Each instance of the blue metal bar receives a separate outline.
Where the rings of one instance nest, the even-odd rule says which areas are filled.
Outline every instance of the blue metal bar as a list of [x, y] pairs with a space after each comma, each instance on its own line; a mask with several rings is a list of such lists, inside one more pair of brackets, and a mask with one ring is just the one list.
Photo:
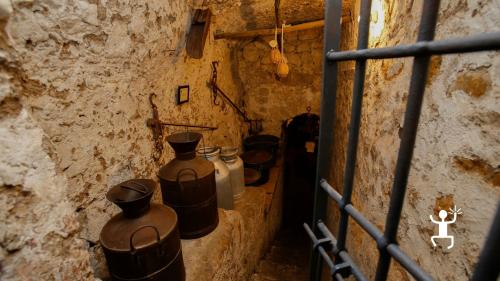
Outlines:
[[345, 209], [353, 218], [370, 236], [376, 240], [378, 246], [381, 247], [387, 244], [385, 238], [380, 230], [360, 213], [353, 205], [350, 204], [345, 206]]
[[[311, 240], [313, 245], [313, 254], [317, 252], [318, 258], [319, 259], [321, 258], [326, 261], [329, 268], [333, 268], [333, 262], [329, 256], [326, 253], [321, 245], [317, 246], [319, 241], [311, 228], [305, 223], [304, 222], [303, 226]], [[332, 243], [332, 247], [335, 247], [333, 241]], [[318, 270], [322, 270], [321, 266]], [[312, 276], [314, 275], [313, 271], [312, 273], [311, 271]], [[312, 271], [315, 268], [311, 268]]]
[[325, 179], [321, 179], [320, 181], [320, 185], [323, 190], [333, 199], [335, 200], [338, 205], [342, 208], [344, 204], [344, 202], [341, 194], [336, 191]]
[[[337, 240], [333, 235], [328, 229], [325, 224], [320, 221], [316, 224], [316, 226], [322, 235], [330, 241], [332, 247], [332, 251], [334, 255], [338, 255], [343, 261], [349, 265], [351, 269], [351, 273], [356, 279], [360, 281], [368, 281], [368, 280], [354, 262], [347, 252], [348, 251], [340, 251], [336, 246]], [[335, 269], [335, 264], [332, 260], [323, 246], [320, 245], [316, 247], [318, 252], [323, 259], [327, 264], [331, 272]], [[320, 240], [316, 236], [307, 224], [304, 223], [304, 227], [308, 235], [312, 241], [314, 245], [318, 245]], [[340, 274], [336, 273], [332, 277], [338, 280], [343, 280], [343, 278]]]
[[400, 249], [398, 245], [394, 244], [389, 244], [386, 248], [389, 254], [402, 266], [417, 280], [422, 281], [433, 281], [434, 279], [420, 268], [419, 266]]
[[[344, 276], [351, 274], [358, 280], [367, 280], [346, 251], [345, 244], [349, 215], [376, 241], [380, 253], [375, 280], [380, 281], [386, 280], [390, 266], [391, 256], [417, 280], [429, 281], [434, 280], [397, 246], [397, 233], [404, 201], [420, 115], [430, 59], [431, 55], [474, 52], [500, 49], [500, 32], [485, 33], [462, 38], [433, 41], [440, 2], [439, 0], [425, 0], [420, 22], [418, 39], [415, 44], [383, 48], [367, 49], [367, 43], [371, 0], [362, 0], [361, 9], [361, 18], [358, 33], [358, 46], [356, 51], [339, 51], [340, 41], [340, 22], [341, 0], [327, 0], [325, 11], [325, 41], [326, 59], [324, 69], [319, 152], [313, 225], [316, 233], [326, 238], [318, 240], [313, 232], [308, 226], [304, 225], [314, 244], [313, 258], [311, 265], [311, 281], [321, 280], [322, 259], [326, 262], [332, 273], [332, 280], [344, 280]], [[363, 91], [367, 59], [377, 59], [403, 57], [415, 56], [413, 67], [401, 141], [384, 233], [363, 216], [351, 203], [361, 112]], [[347, 158], [343, 186], [343, 196], [326, 182], [329, 171], [335, 112], [335, 102], [337, 78], [337, 61], [356, 60], [356, 68], [354, 82], [351, 118]], [[497, 264], [500, 257], [500, 200], [496, 215], [471, 281], [496, 280], [500, 272], [500, 268]], [[327, 195], [336, 201], [341, 211], [338, 242], [321, 220], [325, 217]], [[337, 262], [330, 258], [325, 242], [330, 246]]]
[[338, 272], [334, 277], [336, 281], [344, 281], [345, 280]]
[[[411, 164], [422, 104], [430, 59], [430, 55], [420, 55], [414, 59], [407, 104], [404, 119], [403, 131], [398, 156], [394, 181], [392, 189], [388, 214], [387, 215], [384, 234], [389, 244], [393, 243], [397, 243], [397, 232], [399, 224], [407, 186], [407, 182]], [[425, 0], [423, 6], [421, 19], [417, 41], [429, 41], [433, 40], [437, 20], [440, 0]], [[386, 280], [390, 265], [390, 261], [391, 257], [385, 248], [380, 249], [380, 255], [375, 278], [376, 281], [381, 281]]]
[[[320, 187], [319, 180], [323, 178], [327, 178], [330, 171], [330, 165], [332, 149], [336, 102], [338, 68], [336, 62], [328, 62], [326, 59], [326, 52], [330, 50], [340, 50], [342, 0], [326, 0], [325, 7], [325, 26], [330, 27], [324, 29], [324, 51], [325, 57], [323, 65], [323, 79], [322, 84], [321, 111], [320, 130], [318, 150], [317, 169], [314, 200], [313, 221], [313, 226], [318, 220], [326, 219], [327, 196]], [[322, 261], [316, 251], [312, 251], [310, 277], [310, 281], [321, 281]]]
[[324, 180], [321, 181], [321, 186], [327, 193], [332, 199], [334, 199], [339, 206], [340, 209], [346, 211], [347, 214], [353, 217], [353, 218], [370, 236], [376, 240], [378, 245], [387, 245], [385, 238], [380, 230], [373, 224], [368, 220], [351, 204], [345, 204], [342, 196], [332, 187]]
[[462, 38], [457, 38], [434, 41], [423, 41], [408, 45], [402, 45], [391, 47], [367, 49], [336, 52], [331, 51], [327, 53], [327, 58], [332, 61], [341, 61], [367, 59], [380, 59], [395, 58], [425, 55], [438, 55], [484, 51], [500, 49], [500, 32], [491, 32]]
[[[338, 243], [334, 243], [334, 250], [333, 248], [334, 255], [337, 251], [338, 253], [337, 255], [341, 258], [343, 262], [347, 262], [351, 267], [351, 271], [353, 276], [359, 281], [368, 281], [368, 280], [364, 275], [357, 265], [354, 262], [350, 256], [347, 251], [338, 249], [335, 245]], [[318, 228], [325, 237], [329, 238], [333, 241], [337, 241], [333, 235], [329, 230], [325, 224], [321, 222], [318, 223]]]
[[[388, 253], [393, 257], [414, 277], [418, 280], [427, 281], [434, 280], [428, 274], [422, 271], [417, 264], [412, 261], [396, 244], [388, 244], [386, 239], [382, 232], [359, 212], [352, 204], [343, 204], [344, 200], [340, 194], [323, 179], [321, 183], [322, 188], [339, 204], [339, 208], [345, 210], [348, 215], [352, 216], [355, 222], [363, 228], [376, 242], [379, 249], [387, 249]], [[334, 238], [328, 230], [325, 225], [321, 223], [318, 226], [325, 237], [329, 237], [335, 242]], [[336, 247], [333, 252], [338, 251]]]
[[[347, 154], [345, 168], [343, 183], [343, 193], [344, 203], [349, 205], [351, 198], [353, 187], [355, 168], [359, 134], [364, 86], [366, 67], [366, 60], [362, 59], [356, 62], [353, 87], [352, 105]], [[362, 0], [360, 10], [360, 20], [358, 28], [358, 41], [357, 50], [366, 49], [368, 45], [371, 7], [371, 0]], [[345, 246], [349, 217], [345, 210], [341, 210], [339, 225], [338, 240], [338, 246], [340, 250], [344, 250]]]

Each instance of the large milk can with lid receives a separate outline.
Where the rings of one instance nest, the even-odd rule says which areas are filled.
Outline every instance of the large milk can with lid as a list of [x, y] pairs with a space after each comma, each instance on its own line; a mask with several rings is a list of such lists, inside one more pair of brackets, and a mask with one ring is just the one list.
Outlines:
[[220, 148], [216, 147], [202, 147], [197, 150], [198, 154], [202, 157], [210, 161], [214, 164], [215, 168], [215, 173], [217, 193], [217, 197], [218, 207], [225, 209], [230, 210], [234, 209], [234, 205], [233, 192], [231, 185], [230, 172], [228, 168], [225, 163], [221, 160], [220, 155]]
[[160, 169], [159, 174], [163, 200], [164, 204], [172, 207], [176, 211], [179, 218], [179, 226], [181, 238], [186, 239], [191, 239], [201, 237], [211, 232], [217, 227], [218, 223], [217, 196], [214, 164], [206, 159], [196, 156], [196, 147], [201, 139], [202, 135], [194, 132], [183, 132], [170, 135], [166, 139], [175, 152], [175, 158]]
[[238, 155], [238, 148], [234, 147], [223, 147], [221, 150], [221, 157], [223, 161], [224, 161], [230, 172], [231, 185], [233, 192], [233, 197], [235, 200], [241, 198], [245, 190], [244, 168], [244, 164], [242, 160]]
[[109, 220], [102, 229], [100, 236], [100, 240], [112, 278], [117, 281], [133, 280], [138, 281], [161, 281], [165, 280], [178, 281], [185, 281], [185, 274], [180, 239], [177, 223], [177, 215], [171, 208], [164, 205], [149, 203], [156, 185], [154, 181], [146, 179], [134, 179], [122, 183], [110, 189], [106, 195], [107, 199], [119, 206], [123, 211]]

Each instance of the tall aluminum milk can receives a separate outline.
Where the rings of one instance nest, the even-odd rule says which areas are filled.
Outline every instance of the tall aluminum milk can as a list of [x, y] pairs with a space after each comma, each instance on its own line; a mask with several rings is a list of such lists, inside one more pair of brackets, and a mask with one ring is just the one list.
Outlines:
[[206, 159], [210, 161], [214, 164], [215, 168], [215, 174], [217, 194], [217, 204], [219, 208], [230, 210], [234, 209], [233, 191], [231, 185], [230, 172], [228, 168], [225, 163], [221, 160], [220, 155], [220, 148], [216, 147], [202, 147], [197, 150], [197, 152], [201, 157]]
[[224, 161], [230, 172], [231, 183], [233, 194], [233, 198], [236, 200], [240, 198], [243, 194], [245, 190], [244, 168], [244, 164], [242, 160], [238, 155], [238, 148], [232, 147], [223, 147], [221, 150], [221, 157], [223, 161]]

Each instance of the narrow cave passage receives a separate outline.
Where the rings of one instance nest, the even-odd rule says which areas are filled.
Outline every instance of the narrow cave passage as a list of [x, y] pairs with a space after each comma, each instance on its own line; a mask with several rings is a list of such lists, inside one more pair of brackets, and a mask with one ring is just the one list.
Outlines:
[[268, 251], [260, 261], [255, 271], [248, 281], [258, 281], [289, 280], [304, 281], [309, 280], [309, 261], [310, 243], [304, 231], [298, 228], [290, 227], [280, 230], [277, 234]]
[[317, 143], [319, 128], [319, 116], [309, 112], [295, 116], [283, 123], [284, 142], [283, 155], [284, 162], [283, 169], [283, 206], [281, 227], [278, 231], [267, 252], [258, 264], [255, 272], [249, 280], [254, 281], [279, 280], [309, 280], [310, 241], [303, 228], [302, 223], [311, 221], [314, 199], [314, 185], [316, 173]]

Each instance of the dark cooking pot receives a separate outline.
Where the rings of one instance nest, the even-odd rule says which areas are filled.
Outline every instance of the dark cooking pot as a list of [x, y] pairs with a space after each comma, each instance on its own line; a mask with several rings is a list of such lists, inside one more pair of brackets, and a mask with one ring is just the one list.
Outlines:
[[275, 164], [279, 147], [279, 143], [280, 139], [278, 137], [271, 135], [253, 135], [255, 136], [250, 136], [244, 139], [243, 144], [245, 151], [249, 151], [257, 149], [262, 149], [269, 150], [272, 154], [272, 163]]
[[245, 186], [254, 186], [259, 185], [259, 181], [260, 181], [262, 176], [261, 175], [260, 171], [256, 169], [246, 167], [245, 169], [244, 167], [244, 174]]
[[257, 149], [255, 150], [247, 151], [241, 155], [241, 159], [242, 159], [246, 168], [251, 168], [257, 170], [261, 175], [260, 179], [251, 185], [261, 185], [265, 183], [269, 180], [269, 170], [273, 165], [273, 157], [272, 153], [268, 150], [264, 149]]

